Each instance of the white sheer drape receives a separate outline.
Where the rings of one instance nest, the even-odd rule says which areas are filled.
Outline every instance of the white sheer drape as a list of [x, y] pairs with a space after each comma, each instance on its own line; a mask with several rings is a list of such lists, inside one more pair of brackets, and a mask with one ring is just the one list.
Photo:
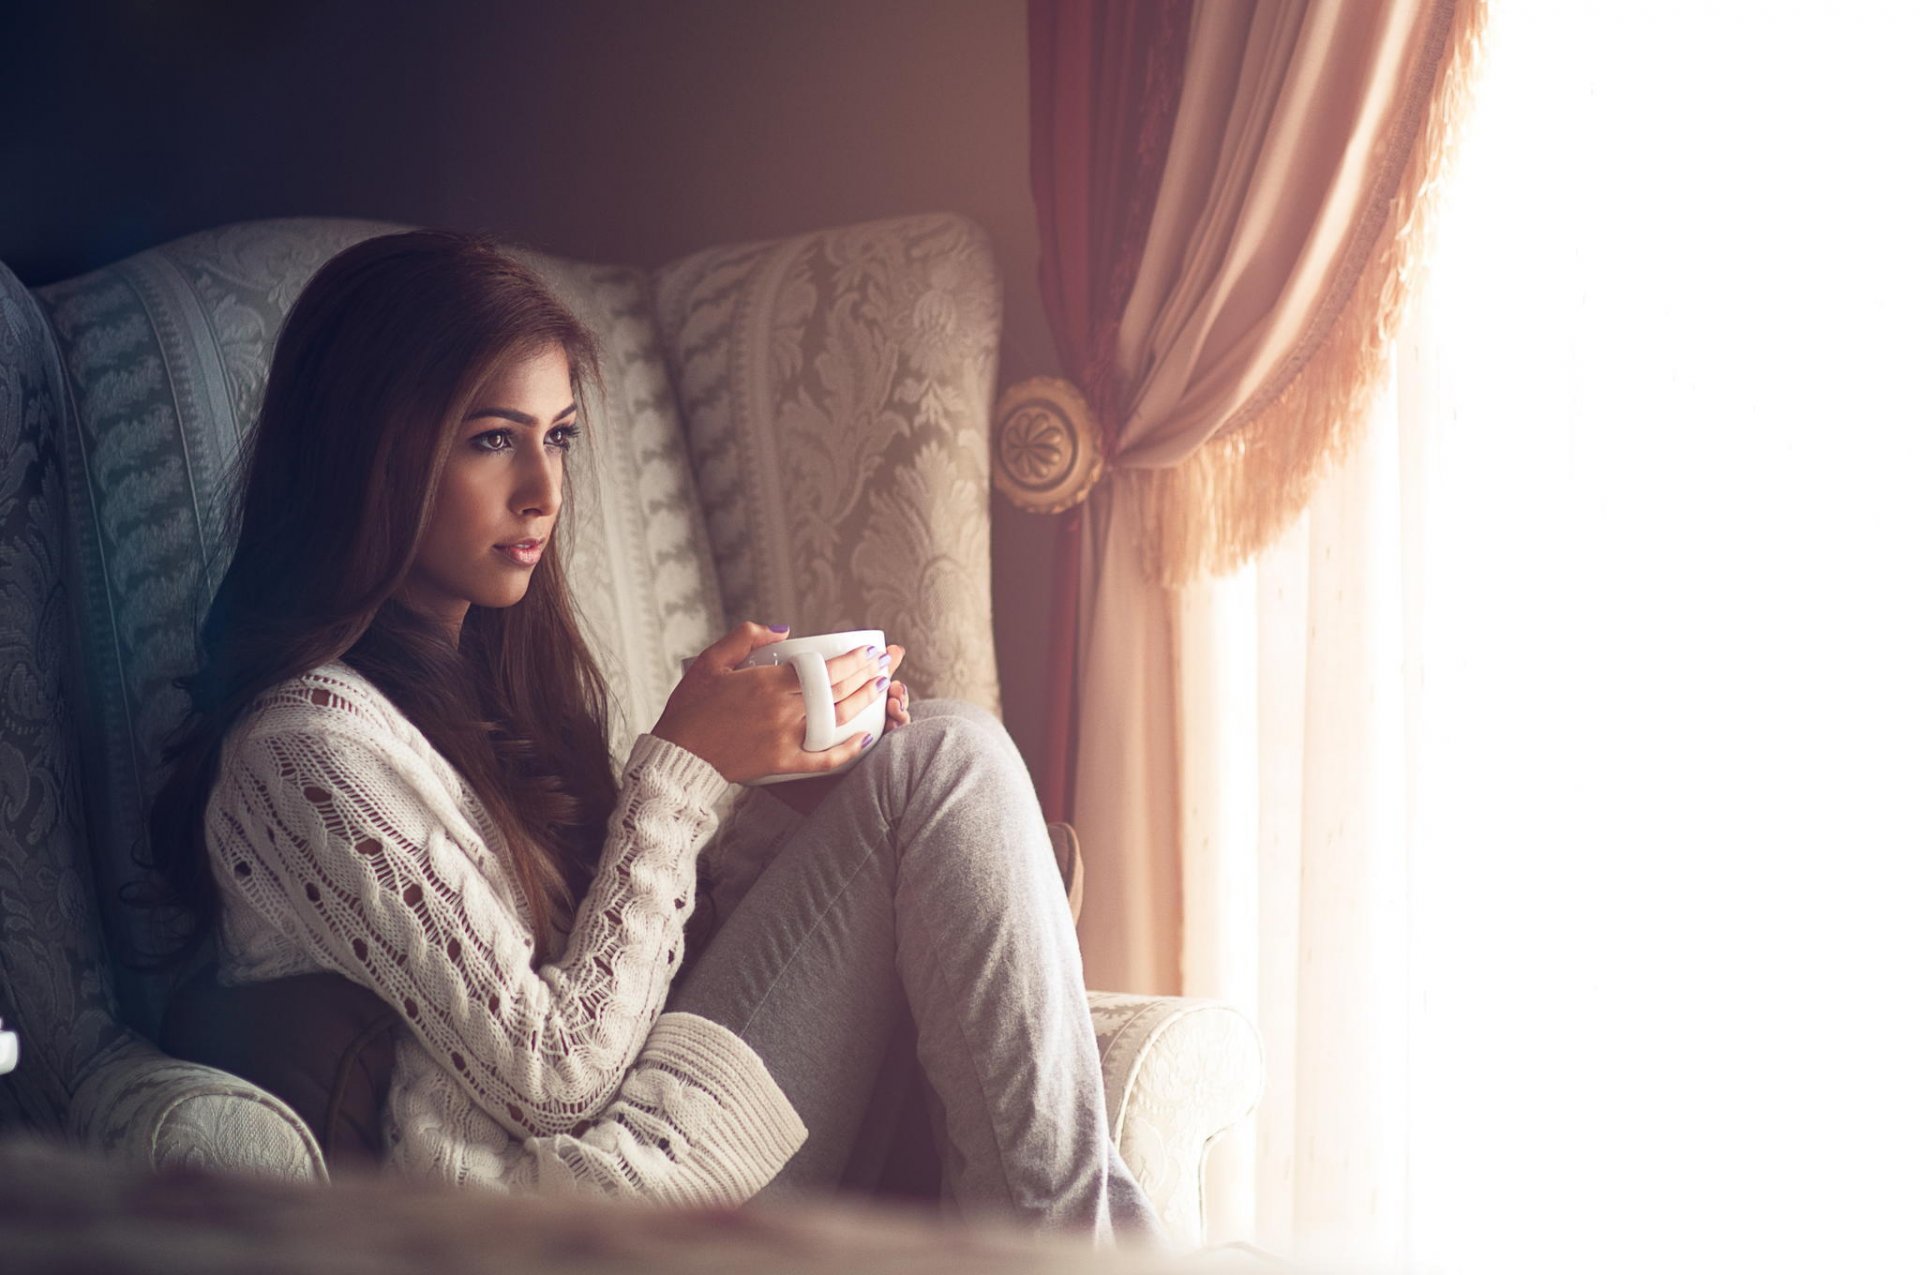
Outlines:
[[1210, 1228], [1215, 1238], [1248, 1237], [1291, 1254], [1390, 1260], [1397, 1256], [1407, 1210], [1409, 993], [1409, 820], [1414, 738], [1408, 729], [1420, 695], [1409, 622], [1417, 618], [1405, 531], [1418, 525], [1418, 437], [1402, 437], [1404, 378], [1397, 374], [1351, 456], [1323, 480], [1306, 516], [1248, 567], [1220, 581], [1181, 589], [1175, 620], [1183, 801], [1184, 990], [1228, 999], [1255, 1014], [1267, 1053], [1267, 1085], [1256, 1128], [1235, 1130], [1208, 1163]]
[[1912, 1269], [1920, 1247], [1920, 810], [1920, 415], [1912, 388], [1920, 278], [1906, 135], [1920, 108], [1911, 62], [1920, 24], [1904, 7], [1665, 4], [1507, 4], [1495, 15], [1477, 104], [1436, 232], [1437, 252], [1364, 446], [1322, 486], [1306, 519], [1243, 573], [1183, 592], [1174, 627], [1182, 758], [1183, 991], [1232, 998], [1260, 1018], [1271, 1061], [1259, 1121], [1221, 1146], [1209, 1173], [1214, 1239], [1251, 1238], [1281, 1251], [1448, 1271]]

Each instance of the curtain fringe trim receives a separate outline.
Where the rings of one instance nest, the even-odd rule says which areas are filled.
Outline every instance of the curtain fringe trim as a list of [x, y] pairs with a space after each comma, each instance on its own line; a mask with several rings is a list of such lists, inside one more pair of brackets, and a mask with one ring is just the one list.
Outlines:
[[1412, 144], [1380, 233], [1389, 240], [1373, 252], [1323, 341], [1291, 380], [1262, 391], [1245, 411], [1247, 423], [1215, 438], [1173, 468], [1116, 470], [1111, 481], [1134, 486], [1140, 512], [1136, 543], [1145, 576], [1169, 588], [1238, 569], [1286, 530], [1305, 509], [1320, 478], [1345, 457], [1388, 371], [1390, 349], [1409, 300], [1428, 264], [1436, 194], [1450, 168], [1482, 55], [1487, 0], [1455, 0], [1421, 128]]

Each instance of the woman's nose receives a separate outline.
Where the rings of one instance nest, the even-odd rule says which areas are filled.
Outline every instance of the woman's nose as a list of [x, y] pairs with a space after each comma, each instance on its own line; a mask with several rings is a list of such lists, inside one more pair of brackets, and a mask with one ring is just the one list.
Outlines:
[[514, 494], [514, 506], [523, 516], [550, 515], [557, 512], [560, 499], [563, 470], [559, 456], [534, 455], [522, 468], [520, 481]]

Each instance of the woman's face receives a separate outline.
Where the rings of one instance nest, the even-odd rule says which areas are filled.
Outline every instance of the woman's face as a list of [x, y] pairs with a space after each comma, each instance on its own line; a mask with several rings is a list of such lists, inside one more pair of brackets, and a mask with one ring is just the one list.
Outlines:
[[548, 544], [561, 504], [565, 454], [579, 433], [567, 355], [556, 345], [537, 356], [508, 366], [481, 387], [474, 411], [459, 426], [441, 477], [436, 508], [401, 593], [412, 606], [443, 619], [456, 640], [469, 606], [504, 607], [519, 603]]

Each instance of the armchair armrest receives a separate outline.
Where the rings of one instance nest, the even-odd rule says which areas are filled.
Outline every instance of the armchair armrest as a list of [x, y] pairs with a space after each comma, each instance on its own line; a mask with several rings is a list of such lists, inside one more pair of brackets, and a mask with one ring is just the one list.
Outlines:
[[1111, 1133], [1121, 1156], [1154, 1206], [1175, 1248], [1193, 1249], [1205, 1242], [1203, 1164], [1212, 1140], [1252, 1112], [1263, 1089], [1263, 1055], [1256, 1029], [1243, 1013], [1221, 1002], [1193, 998], [1159, 997], [1089, 991], [1088, 998], [1101, 1058]]
[[284, 1102], [251, 1083], [213, 1068], [171, 1058], [129, 1030], [87, 1065], [75, 1090], [67, 1115], [69, 1137], [89, 1150], [152, 1171], [183, 1164], [249, 1171], [281, 1178], [329, 1180], [315, 1136]]

